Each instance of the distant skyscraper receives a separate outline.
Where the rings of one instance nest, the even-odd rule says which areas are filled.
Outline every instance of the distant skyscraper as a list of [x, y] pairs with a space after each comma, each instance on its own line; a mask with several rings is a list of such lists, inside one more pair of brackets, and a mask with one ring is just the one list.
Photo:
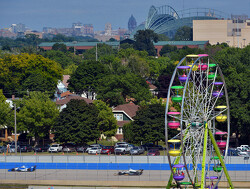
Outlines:
[[105, 26], [105, 35], [106, 35], [110, 36], [112, 32], [112, 27], [110, 23], [106, 23]]
[[132, 14], [131, 17], [129, 19], [128, 24], [128, 28], [129, 32], [131, 32], [137, 27], [137, 23], [136, 20]]

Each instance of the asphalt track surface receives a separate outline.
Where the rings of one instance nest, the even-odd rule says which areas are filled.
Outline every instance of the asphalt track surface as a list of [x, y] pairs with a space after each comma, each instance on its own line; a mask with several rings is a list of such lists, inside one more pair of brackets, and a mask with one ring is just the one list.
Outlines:
[[[40, 184], [45, 185], [49, 184], [50, 185], [78, 186], [108, 186], [113, 187], [118, 186], [129, 187], [133, 186], [138, 187], [162, 187], [166, 186], [168, 179], [170, 175], [170, 171], [162, 171], [144, 170], [142, 175], [138, 176], [134, 176], [116, 175], [120, 170], [68, 170], [56, 169], [58, 170], [39, 169], [33, 172], [9, 172], [5, 168], [0, 171], [0, 184], [6, 183], [27, 184], [31, 185], [33, 184], [38, 185]], [[250, 188], [250, 182], [245, 182], [250, 180], [250, 171], [229, 171], [232, 180], [236, 186], [236, 188]], [[227, 185], [224, 181], [227, 179], [223, 176], [221, 180], [224, 187], [227, 187]]]

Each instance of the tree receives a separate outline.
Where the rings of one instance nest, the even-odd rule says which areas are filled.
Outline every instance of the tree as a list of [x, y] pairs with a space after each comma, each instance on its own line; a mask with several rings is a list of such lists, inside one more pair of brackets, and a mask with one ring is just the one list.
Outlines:
[[11, 121], [13, 117], [13, 115], [11, 109], [10, 104], [7, 103], [6, 100], [5, 96], [3, 94], [1, 88], [0, 91], [0, 126], [9, 126], [7, 127], [11, 126]]
[[98, 121], [99, 119], [98, 125], [98, 129], [102, 135], [103, 133], [104, 135], [109, 137], [114, 136], [116, 132], [118, 127], [117, 122], [112, 111], [112, 108], [108, 107], [106, 103], [102, 101], [98, 100], [95, 100], [94, 103], [98, 111]]
[[158, 41], [170, 41], [169, 37], [164, 34], [158, 34]]
[[176, 51], [177, 51], [177, 47], [176, 46], [168, 45], [164, 45], [160, 52], [160, 56], [162, 56], [171, 52]]
[[[243, 49], [237, 48], [225, 48], [218, 52], [216, 54], [215, 58], [221, 69], [224, 75], [228, 93], [230, 108], [230, 118], [231, 132], [236, 133], [236, 141], [240, 135], [240, 144], [250, 144], [250, 130], [249, 126], [250, 122], [250, 103], [249, 99], [250, 99], [249, 93], [250, 85], [248, 79], [250, 76], [250, 68], [249, 70], [250, 62], [250, 46], [248, 46]], [[235, 144], [238, 145], [238, 143]]]
[[116, 106], [120, 104], [124, 104], [126, 100], [126, 98], [133, 98], [135, 103], [138, 103], [143, 100], [149, 100], [152, 96], [149, 90], [148, 84], [146, 83], [145, 79], [144, 79], [137, 75], [132, 73], [125, 73], [127, 74], [117, 75], [109, 75], [101, 79], [100, 82], [97, 92], [97, 98], [105, 102], [111, 106]]
[[192, 41], [193, 39], [193, 29], [191, 27], [187, 26], [184, 26], [182, 27], [177, 30], [175, 35], [174, 38], [175, 41]]
[[62, 77], [62, 70], [60, 66], [55, 62], [46, 58], [45, 58], [40, 55], [31, 54], [31, 55], [27, 54], [23, 54], [17, 55], [6, 54], [0, 60], [0, 88], [4, 90], [2, 91], [10, 96], [13, 94], [16, 94], [16, 96], [21, 95], [28, 90], [31, 91], [30, 87], [32, 88], [39, 84], [39, 78], [35, 78], [36, 80], [31, 81], [35, 74], [38, 74], [43, 77], [41, 78], [43, 81], [47, 81], [51, 84], [47, 85], [42, 85], [39, 91], [51, 91], [51, 86], [55, 86]]
[[79, 94], [91, 92], [94, 93], [97, 91], [97, 86], [99, 86], [99, 80], [103, 78], [104, 76], [108, 74], [108, 69], [101, 63], [97, 61], [87, 61], [78, 66], [78, 67], [75, 72], [71, 75], [71, 77], [68, 81], [69, 84], [68, 87], [70, 90], [75, 92]]
[[68, 52], [67, 51], [67, 46], [65, 44], [61, 43], [56, 43], [52, 46], [52, 50], [58, 51], [62, 51], [64, 53]]
[[130, 141], [136, 144], [152, 142], [156, 143], [161, 140], [165, 140], [165, 129], [164, 122], [165, 116], [164, 118], [165, 109], [163, 105], [159, 104], [150, 104], [139, 109], [137, 112], [133, 122], [129, 125], [126, 125], [123, 130], [124, 134], [124, 137], [129, 135], [127, 134], [129, 133], [133, 135], [128, 139], [133, 141]]
[[36, 140], [39, 144], [39, 140], [49, 135], [49, 132], [54, 124], [59, 114], [59, 111], [57, 107], [55, 102], [51, 101], [48, 94], [40, 92], [30, 92], [29, 96], [24, 96], [23, 100], [18, 100], [16, 101], [17, 107], [20, 107], [20, 111], [17, 114], [17, 128], [19, 132], [25, 131], [29, 131], [28, 134], [31, 137], [35, 137]]
[[147, 29], [145, 30], [138, 30], [134, 36], [135, 40], [134, 47], [136, 50], [143, 51], [147, 51], [150, 56], [156, 56], [156, 51], [153, 42], [158, 42], [158, 34], [154, 33], [154, 31]]
[[89, 105], [83, 100], [76, 100], [74, 99], [67, 103], [67, 107], [65, 108], [61, 111], [59, 116], [54, 127], [53, 128], [55, 135], [55, 140], [58, 142], [64, 143], [71, 142], [78, 144], [82, 144], [95, 140], [100, 136], [100, 132], [98, 129], [98, 124], [99, 120], [98, 116], [98, 112], [97, 108], [93, 105]]

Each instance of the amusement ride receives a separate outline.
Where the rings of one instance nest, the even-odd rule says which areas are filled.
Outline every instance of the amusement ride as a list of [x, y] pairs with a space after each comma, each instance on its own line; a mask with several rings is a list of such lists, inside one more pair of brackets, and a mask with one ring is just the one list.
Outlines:
[[213, 59], [206, 54], [201, 54], [195, 55], [191, 54], [183, 58], [177, 65], [173, 73], [169, 86], [166, 106], [165, 123], [165, 130], [167, 153], [171, 174], [168, 183], [167, 188], [202, 188], [217, 189], [223, 174], [225, 174], [229, 187], [234, 188], [225, 165], [228, 150], [230, 131], [230, 118], [229, 103], [226, 85], [221, 69]]

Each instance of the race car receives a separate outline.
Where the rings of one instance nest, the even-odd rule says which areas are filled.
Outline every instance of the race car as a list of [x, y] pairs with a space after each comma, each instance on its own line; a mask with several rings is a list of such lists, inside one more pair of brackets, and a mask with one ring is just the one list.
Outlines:
[[20, 167], [16, 167], [8, 170], [8, 172], [16, 172], [14, 171], [21, 172], [32, 172], [36, 170], [36, 165], [29, 167], [27, 167], [24, 165]]
[[128, 176], [141, 175], [143, 173], [143, 169], [135, 170], [134, 170], [130, 168], [129, 170], [123, 171], [118, 172], [118, 175], [130, 175]]

